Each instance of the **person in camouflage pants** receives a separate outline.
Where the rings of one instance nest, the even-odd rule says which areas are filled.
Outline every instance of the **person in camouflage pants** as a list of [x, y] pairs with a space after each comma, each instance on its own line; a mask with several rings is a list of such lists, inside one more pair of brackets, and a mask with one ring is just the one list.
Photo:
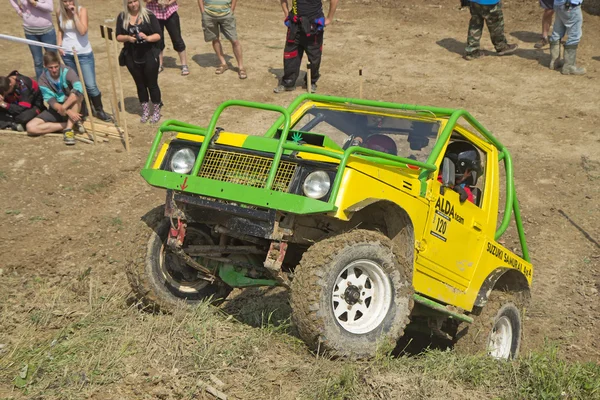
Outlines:
[[498, 0], [470, 0], [470, 11], [471, 17], [469, 25], [466, 50], [465, 59], [472, 60], [484, 56], [480, 49], [480, 40], [482, 35], [484, 24], [487, 24], [491, 40], [499, 56], [500, 55], [507, 55], [514, 52], [518, 46], [517, 44], [508, 44], [504, 32], [504, 21], [502, 9], [502, 3]]

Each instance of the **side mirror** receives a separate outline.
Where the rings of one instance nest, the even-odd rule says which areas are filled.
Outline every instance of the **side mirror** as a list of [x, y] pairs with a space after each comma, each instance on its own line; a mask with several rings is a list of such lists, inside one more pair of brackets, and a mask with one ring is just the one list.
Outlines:
[[445, 187], [454, 187], [455, 181], [455, 166], [453, 162], [449, 158], [445, 157], [442, 164], [442, 194]]

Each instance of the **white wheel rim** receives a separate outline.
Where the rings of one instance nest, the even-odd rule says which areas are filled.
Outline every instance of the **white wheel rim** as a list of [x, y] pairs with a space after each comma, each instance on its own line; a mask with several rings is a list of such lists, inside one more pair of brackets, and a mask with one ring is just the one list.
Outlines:
[[165, 263], [165, 251], [164, 244], [161, 248], [160, 261], [160, 265], [162, 274], [164, 278], [171, 286], [175, 288], [179, 291], [183, 293], [192, 294], [198, 293], [202, 289], [207, 286], [208, 282], [204, 280], [199, 279], [194, 282], [181, 282], [175, 279], [167, 269]]
[[332, 292], [332, 310], [338, 324], [347, 331], [354, 334], [364, 334], [370, 332], [379, 326], [389, 311], [392, 297], [392, 285], [387, 275], [380, 265], [372, 261], [364, 259], [354, 261], [346, 266], [337, 277]]
[[[165, 255], [168, 254], [163, 241], [160, 252], [160, 269], [165, 281], [180, 292], [192, 295], [197, 293], [208, 285], [207, 281], [199, 278], [194, 281], [180, 281], [174, 278], [168, 270], [165, 260]], [[190, 237], [190, 235], [200, 235], [206, 243], [213, 244], [204, 232], [190, 226], [187, 233], [186, 238]], [[175, 255], [171, 254], [172, 259], [169, 262], [176, 262], [184, 264], [184, 262], [178, 259]]]
[[495, 324], [491, 333], [488, 345], [488, 351], [490, 356], [499, 359], [509, 359], [511, 355], [512, 344], [513, 340], [513, 329], [509, 318], [503, 315]]

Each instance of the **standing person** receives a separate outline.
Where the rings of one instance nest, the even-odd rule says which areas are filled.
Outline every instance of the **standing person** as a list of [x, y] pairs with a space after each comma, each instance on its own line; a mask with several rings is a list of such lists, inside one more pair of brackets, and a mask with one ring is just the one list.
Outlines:
[[[52, 23], [53, 0], [9, 0], [12, 6], [23, 21], [23, 25], [26, 38], [52, 45], [56, 45], [56, 32]], [[44, 69], [42, 48], [34, 45], [29, 45], [30, 51], [33, 57], [35, 70], [37, 80], [42, 74]]]
[[161, 39], [159, 43], [161, 51], [159, 57], [159, 73], [163, 71], [163, 53], [165, 48], [164, 33], [164, 28], [166, 28], [171, 40], [174, 50], [178, 52], [181, 64], [181, 75], [186, 76], [190, 74], [187, 62], [186, 45], [182, 38], [181, 32], [180, 19], [178, 13], [178, 7], [177, 0], [145, 0], [147, 9], [154, 13], [158, 20], [161, 28]]
[[549, 41], [551, 58], [549, 67], [554, 71], [560, 54], [560, 40], [566, 35], [568, 36], [564, 48], [564, 63], [562, 67], [561, 73], [567, 75], [582, 75], [586, 72], [584, 68], [576, 66], [576, 58], [577, 50], [582, 34], [582, 30], [583, 18], [581, 8], [582, 0], [554, 0], [555, 21], [552, 34]]
[[465, 59], [470, 60], [481, 58], [483, 54], [480, 49], [480, 41], [482, 34], [484, 23], [486, 24], [490, 33], [490, 38], [496, 50], [497, 54], [501, 56], [511, 54], [518, 48], [518, 44], [508, 44], [504, 32], [504, 21], [502, 9], [502, 4], [500, 0], [471, 0], [470, 7], [470, 11], [471, 17], [469, 25]]
[[539, 0], [540, 7], [543, 9], [542, 20], [542, 36], [540, 40], [533, 47], [537, 49], [542, 49], [546, 47], [549, 43], [549, 38], [550, 28], [552, 21], [554, 13], [553, 6], [554, 8], [554, 0]]
[[[91, 45], [88, 39], [88, 16], [87, 9], [79, 5], [77, 0], [61, 0], [59, 3], [59, 12], [57, 15], [57, 22], [59, 27], [57, 41], [58, 45], [70, 49], [75, 48], [79, 59], [85, 85], [88, 94], [94, 110], [94, 116], [104, 121], [110, 121], [113, 119], [104, 112], [101, 95], [96, 83], [95, 62], [94, 56]], [[65, 64], [76, 72], [77, 70], [74, 54], [59, 50]]]
[[315, 93], [320, 75], [319, 71], [322, 57], [324, 28], [331, 23], [339, 0], [331, 0], [327, 17], [324, 16], [322, 0], [292, 0], [292, 9], [289, 11], [288, 0], [280, 0], [285, 19], [284, 23], [288, 27], [284, 52], [284, 74], [279, 85], [273, 89], [274, 93], [294, 90], [296, 81], [299, 74], [303, 53], [306, 52], [311, 70], [311, 91]]
[[26, 128], [28, 133], [32, 135], [40, 135], [54, 132], [63, 131], [65, 145], [74, 145], [75, 141], [73, 129], [74, 125], [82, 120], [80, 113], [83, 100], [83, 87], [75, 71], [67, 66], [61, 65], [57, 52], [47, 52], [43, 57], [45, 69], [39, 81], [40, 89], [49, 109], [41, 113], [27, 124]]
[[[124, 12], [120, 13], [117, 19], [116, 32], [117, 41], [124, 43], [123, 53], [120, 59], [124, 56], [124, 61], [136, 85], [138, 97], [142, 110], [141, 122], [145, 124], [148, 120], [152, 123], [158, 122], [160, 118], [160, 110], [162, 106], [161, 93], [158, 83], [159, 63], [158, 59], [160, 52], [159, 43], [161, 39], [160, 25], [156, 16], [145, 8], [144, 4], [137, 0], [123, 0]], [[153, 112], [151, 118], [149, 102], [151, 98], [153, 105]]]
[[237, 38], [236, 21], [234, 14], [237, 2], [237, 0], [198, 0], [198, 4], [202, 15], [202, 23], [205, 42], [212, 42], [213, 48], [219, 60], [220, 64], [215, 71], [216, 74], [223, 74], [228, 68], [224, 55], [222, 46], [219, 36], [219, 31], [231, 42], [233, 50], [238, 66], [238, 77], [241, 79], [247, 79], [247, 73], [243, 65], [242, 50], [241, 44]]
[[17, 71], [13, 71], [6, 77], [0, 76], [0, 129], [6, 129], [8, 128], [19, 131], [23, 131], [27, 123], [38, 115], [41, 111], [45, 110], [42, 93], [37, 82], [29, 77], [22, 75]]

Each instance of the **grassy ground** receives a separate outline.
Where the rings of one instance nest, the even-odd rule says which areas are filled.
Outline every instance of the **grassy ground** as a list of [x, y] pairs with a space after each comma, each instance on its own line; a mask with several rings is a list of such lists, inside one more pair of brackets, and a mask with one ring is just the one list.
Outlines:
[[[378, 398], [444, 398], [444, 392], [451, 388], [451, 393], [462, 393], [468, 398], [528, 399], [600, 399], [600, 365], [593, 363], [568, 363], [560, 357], [558, 348], [548, 344], [542, 351], [525, 355], [515, 362], [498, 362], [485, 357], [464, 357], [449, 351], [428, 351], [416, 356], [393, 357], [383, 352], [371, 362], [347, 362], [312, 356], [301, 350], [304, 346], [293, 334], [287, 318], [276, 310], [258, 313], [243, 309], [234, 317], [205, 304], [190, 311], [182, 309], [171, 315], [154, 315], [138, 310], [135, 304], [128, 306], [129, 294], [119, 290], [95, 291], [93, 283], [84, 272], [48, 302], [29, 312], [30, 320], [10, 352], [0, 353], [0, 382], [11, 382], [13, 390], [0, 391], [0, 397], [9, 398], [77, 399], [82, 398], [126, 398], [193, 399], [204, 394], [204, 385], [211, 382], [211, 376], [228, 376], [228, 382], [220, 389], [233, 398], [365, 399]], [[298, 381], [295, 390], [282, 392], [283, 381]], [[36, 282], [40, 300], [50, 288], [42, 282]], [[276, 359], [278, 366], [278, 375], [270, 375], [271, 366]], [[289, 357], [289, 347], [300, 349]], [[245, 381], [241, 388], [232, 377]], [[289, 358], [287, 363], [281, 361], [280, 354]], [[53, 332], [44, 336], [40, 332]]]

